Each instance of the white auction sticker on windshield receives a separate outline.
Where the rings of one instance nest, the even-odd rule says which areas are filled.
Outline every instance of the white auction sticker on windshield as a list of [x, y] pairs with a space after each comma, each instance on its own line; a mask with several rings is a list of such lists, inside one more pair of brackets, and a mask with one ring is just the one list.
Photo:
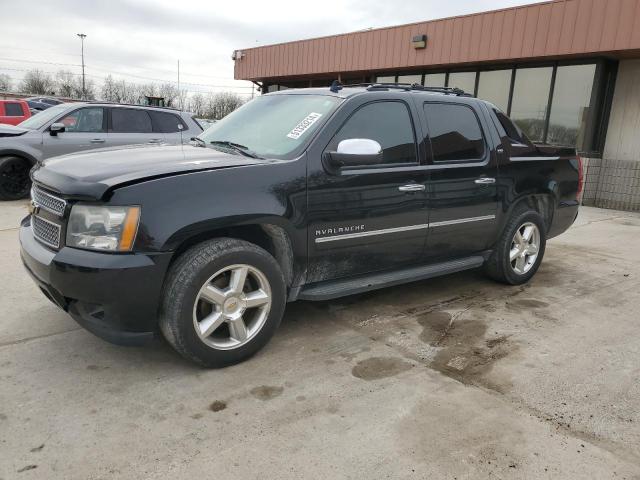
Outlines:
[[301, 135], [315, 123], [322, 115], [321, 113], [311, 112], [308, 116], [303, 119], [299, 124], [295, 126], [291, 132], [287, 134], [287, 137], [295, 140], [299, 139]]

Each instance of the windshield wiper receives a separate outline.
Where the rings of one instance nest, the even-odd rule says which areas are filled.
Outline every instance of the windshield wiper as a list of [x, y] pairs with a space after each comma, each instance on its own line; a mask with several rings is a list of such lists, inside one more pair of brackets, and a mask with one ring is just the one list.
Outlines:
[[191, 139], [189, 140], [193, 141], [199, 146], [206, 148], [206, 142], [200, 138], [198, 137], [191, 137]]
[[222, 146], [237, 152], [245, 156], [253, 158], [261, 159], [265, 158], [260, 156], [251, 150], [247, 147], [243, 145], [228, 141], [219, 141], [215, 140], [208, 143], [215, 145]]

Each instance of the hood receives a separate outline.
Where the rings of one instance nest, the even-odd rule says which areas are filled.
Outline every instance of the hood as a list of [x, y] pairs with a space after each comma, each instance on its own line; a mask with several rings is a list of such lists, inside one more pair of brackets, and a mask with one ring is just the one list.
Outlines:
[[21, 127], [5, 124], [0, 123], [0, 137], [12, 137], [22, 135], [28, 132], [29, 130]]
[[220, 152], [210, 148], [205, 148], [188, 145], [164, 145], [156, 146], [141, 145], [116, 148], [108, 148], [50, 158], [32, 171], [33, 180], [46, 186], [53, 190], [67, 195], [99, 199], [110, 189], [123, 183], [133, 183], [147, 179], [177, 174], [274, 162], [274, 160], [264, 160]]

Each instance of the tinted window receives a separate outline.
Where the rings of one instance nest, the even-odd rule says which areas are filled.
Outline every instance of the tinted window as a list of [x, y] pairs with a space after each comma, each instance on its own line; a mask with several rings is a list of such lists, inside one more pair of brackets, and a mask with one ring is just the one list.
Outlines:
[[544, 136], [544, 128], [546, 120], [553, 67], [542, 67], [540, 68], [523, 68], [516, 71], [513, 96], [510, 117], [533, 141], [542, 141]]
[[341, 128], [330, 144], [330, 149], [335, 150], [339, 142], [346, 139], [369, 139], [377, 141], [383, 148], [383, 163], [416, 163], [417, 161], [413, 128], [409, 111], [405, 103], [385, 101], [373, 103], [363, 106], [354, 113]]
[[591, 97], [592, 88], [594, 81], [596, 66], [592, 64], [588, 65], [560, 66], [557, 70], [548, 130], [547, 143], [573, 146], [583, 144]]
[[66, 132], [103, 132], [103, 125], [104, 109], [99, 107], [91, 107], [89, 108], [82, 108], [60, 119], [59, 122], [64, 124]]
[[484, 154], [484, 142], [481, 129], [476, 116], [472, 109], [464, 105], [429, 103], [424, 106], [429, 129], [434, 161], [458, 161], [462, 160], [471, 161], [483, 159]]
[[24, 115], [22, 107], [22, 105], [18, 103], [14, 103], [13, 102], [9, 103], [5, 103], [5, 115], [8, 116], [22, 116]]
[[512, 70], [497, 70], [493, 71], [486, 71], [480, 72], [477, 97], [490, 102], [504, 111], [507, 111], [510, 86], [511, 82]]
[[182, 130], [186, 130], [186, 128], [177, 115], [164, 112], [153, 112], [148, 112], [151, 116], [154, 131], [162, 133], [174, 133]]
[[467, 93], [474, 94], [475, 90], [476, 72], [453, 72], [449, 74], [448, 86], [454, 88], [459, 88], [463, 90]]
[[500, 123], [504, 131], [504, 135], [514, 142], [525, 144], [528, 143], [522, 132], [504, 113], [498, 110], [494, 109], [494, 112]]
[[151, 119], [146, 111], [142, 110], [119, 108], [115, 108], [111, 110], [112, 120], [112, 131], [120, 133], [152, 133], [152, 128]]
[[435, 74], [425, 74], [424, 85], [428, 87], [444, 87], [446, 82], [446, 73], [437, 73]]

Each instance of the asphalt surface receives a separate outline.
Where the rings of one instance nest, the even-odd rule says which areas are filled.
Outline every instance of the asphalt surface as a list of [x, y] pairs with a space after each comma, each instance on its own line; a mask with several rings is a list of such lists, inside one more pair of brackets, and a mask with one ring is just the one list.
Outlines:
[[508, 287], [489, 281], [478, 272], [468, 272], [330, 302], [290, 304], [279, 332], [265, 350], [246, 363], [221, 370], [203, 370], [184, 361], [161, 340], [141, 349], [111, 346], [80, 328], [40, 293], [20, 265], [16, 223], [26, 212], [26, 202], [0, 203], [0, 479], [158, 479], [162, 478], [449, 479], [640, 479], [640, 252], [640, 214], [584, 208], [572, 230], [549, 242], [542, 268], [528, 286]]

